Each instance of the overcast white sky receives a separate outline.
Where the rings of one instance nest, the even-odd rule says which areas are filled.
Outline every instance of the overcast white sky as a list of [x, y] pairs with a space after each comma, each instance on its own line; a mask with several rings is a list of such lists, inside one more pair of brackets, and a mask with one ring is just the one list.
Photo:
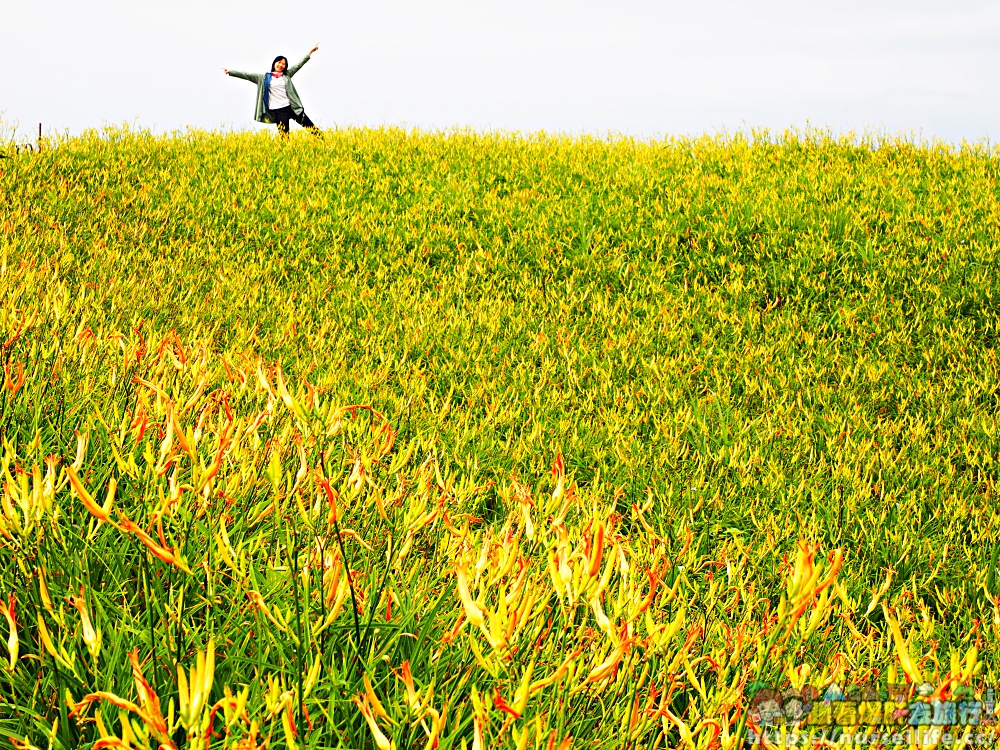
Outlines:
[[162, 132], [187, 127], [253, 129], [253, 85], [223, 75], [222, 67], [264, 72], [278, 53], [295, 62], [317, 43], [321, 48], [295, 79], [308, 114], [322, 127], [389, 124], [423, 128], [632, 134], [643, 137], [813, 125], [838, 132], [869, 131], [956, 142], [1000, 139], [1000, 4], [994, 0], [738, 0], [606, 0], [466, 0], [338, 2], [310, 0], [271, 3], [258, 0], [40, 0], [5, 3], [0, 18], [8, 67], [0, 82], [0, 127], [28, 136], [42, 123], [47, 132], [72, 132], [124, 122]]

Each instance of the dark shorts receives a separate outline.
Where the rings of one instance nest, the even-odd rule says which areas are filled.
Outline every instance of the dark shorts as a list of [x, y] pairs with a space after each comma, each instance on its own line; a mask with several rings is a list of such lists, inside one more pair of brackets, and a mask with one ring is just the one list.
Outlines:
[[274, 110], [268, 110], [268, 116], [271, 122], [277, 125], [279, 132], [286, 135], [289, 131], [290, 121], [294, 121], [304, 128], [316, 129], [315, 125], [304, 111], [296, 115], [291, 106], [287, 106]]

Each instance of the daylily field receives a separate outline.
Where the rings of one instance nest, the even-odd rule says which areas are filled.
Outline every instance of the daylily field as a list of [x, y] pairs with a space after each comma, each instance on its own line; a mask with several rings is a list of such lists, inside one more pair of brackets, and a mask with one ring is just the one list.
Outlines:
[[0, 483], [0, 745], [21, 748], [518, 748], [684, 748], [733, 750], [760, 729], [756, 691], [876, 685], [890, 712], [886, 685], [932, 684], [938, 700], [980, 699], [1000, 681], [1000, 524], [997, 517], [1000, 164], [994, 151], [810, 132], [658, 141], [346, 129], [279, 142], [269, 134], [190, 133], [166, 137], [110, 129], [0, 160]]

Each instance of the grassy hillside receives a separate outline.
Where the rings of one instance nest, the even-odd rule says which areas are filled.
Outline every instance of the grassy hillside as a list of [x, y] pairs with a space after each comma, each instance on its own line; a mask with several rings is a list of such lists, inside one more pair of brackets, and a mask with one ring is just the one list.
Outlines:
[[1000, 671], [1000, 530], [993, 507], [998, 463], [998, 162], [993, 152], [831, 139], [823, 134], [655, 142], [346, 130], [319, 139], [197, 133], [171, 139], [111, 131], [1, 161], [0, 341], [5, 387], [0, 398], [0, 574], [1, 616], [0, 735], [42, 747], [531, 747], [734, 747], [755, 721], [748, 700], [760, 688], [931, 682], [941, 698], [983, 694]]

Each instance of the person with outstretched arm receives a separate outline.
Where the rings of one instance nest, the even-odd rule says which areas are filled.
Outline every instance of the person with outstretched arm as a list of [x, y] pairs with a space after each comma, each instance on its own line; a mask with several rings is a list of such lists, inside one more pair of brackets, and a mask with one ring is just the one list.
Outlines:
[[318, 49], [318, 44], [296, 65], [289, 67], [285, 56], [277, 56], [272, 63], [270, 72], [264, 74], [243, 72], [223, 69], [225, 74], [258, 84], [255, 114], [255, 121], [277, 125], [279, 133], [284, 137], [288, 137], [290, 122], [293, 120], [316, 135], [321, 135], [320, 131], [306, 114], [300, 98], [291, 79]]

